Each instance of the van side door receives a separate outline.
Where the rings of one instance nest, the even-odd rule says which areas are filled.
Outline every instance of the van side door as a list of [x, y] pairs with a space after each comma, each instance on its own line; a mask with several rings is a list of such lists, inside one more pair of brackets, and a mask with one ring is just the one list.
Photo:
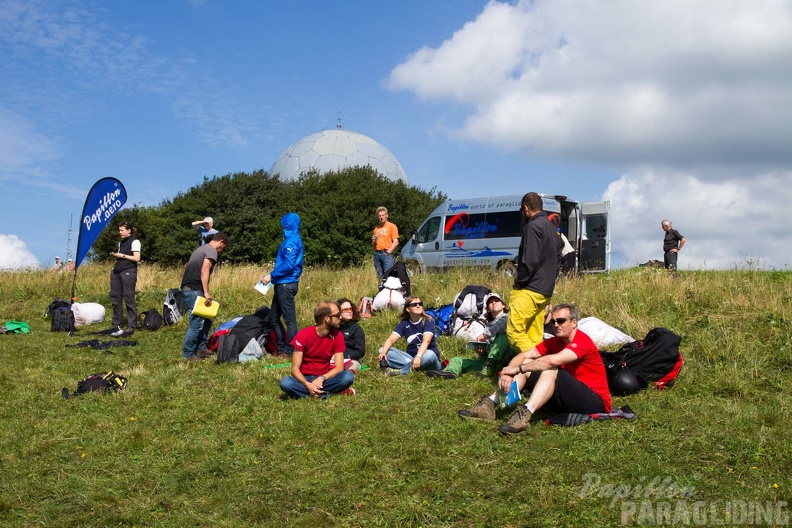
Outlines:
[[434, 269], [442, 267], [443, 253], [440, 237], [440, 228], [442, 221], [442, 216], [432, 216], [424, 222], [424, 223], [416, 232], [413, 238], [414, 249], [413, 254], [422, 265], [423, 269]]
[[579, 271], [584, 272], [608, 272], [610, 268], [610, 256], [611, 250], [610, 245], [609, 212], [610, 202], [584, 202], [581, 206], [582, 219], [579, 264]]

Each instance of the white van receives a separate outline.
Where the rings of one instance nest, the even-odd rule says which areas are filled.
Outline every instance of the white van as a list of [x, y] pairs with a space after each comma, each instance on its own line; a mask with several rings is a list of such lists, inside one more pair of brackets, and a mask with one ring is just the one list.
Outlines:
[[[478, 198], [446, 201], [435, 209], [420, 226], [401, 251], [401, 257], [410, 272], [424, 272], [462, 265], [482, 266], [505, 272], [514, 272], [514, 264], [519, 248], [523, 223], [520, 207], [522, 195]], [[560, 214], [561, 220], [561, 229], [577, 253], [576, 270], [584, 272], [607, 272], [610, 268], [610, 235], [608, 223], [609, 202], [589, 202], [581, 204], [564, 196], [542, 194], [544, 212]]]

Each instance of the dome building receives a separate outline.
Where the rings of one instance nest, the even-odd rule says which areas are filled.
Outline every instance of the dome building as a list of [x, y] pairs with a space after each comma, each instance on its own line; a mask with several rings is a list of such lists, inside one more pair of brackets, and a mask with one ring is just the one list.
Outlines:
[[269, 175], [279, 174], [282, 180], [292, 180], [297, 178], [303, 173], [314, 169], [321, 173], [357, 166], [369, 165], [385, 177], [392, 180], [400, 180], [407, 183], [406, 174], [397, 158], [384, 146], [375, 140], [365, 135], [340, 129], [330, 129], [310, 134], [296, 141], [279, 156], [270, 169]]

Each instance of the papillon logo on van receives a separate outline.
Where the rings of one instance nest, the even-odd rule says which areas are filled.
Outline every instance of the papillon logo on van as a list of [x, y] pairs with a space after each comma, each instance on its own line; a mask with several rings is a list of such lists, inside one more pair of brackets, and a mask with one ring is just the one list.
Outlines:
[[469, 209], [470, 207], [468, 204], [464, 203], [455, 204], [451, 203], [448, 207], [448, 212], [451, 213], [456, 211]]
[[455, 239], [473, 239], [484, 238], [487, 233], [492, 233], [497, 231], [497, 225], [491, 224], [485, 220], [477, 222], [473, 225], [469, 225], [471, 216], [467, 213], [460, 213], [447, 220], [444, 231], [446, 238]]

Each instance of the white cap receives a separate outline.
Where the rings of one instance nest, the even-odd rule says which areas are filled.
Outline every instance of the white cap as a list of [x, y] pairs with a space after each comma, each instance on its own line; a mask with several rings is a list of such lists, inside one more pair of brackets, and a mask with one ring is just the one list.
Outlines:
[[56, 261], [57, 260], [60, 260], [60, 257], [59, 256], [55, 256]]
[[203, 219], [203, 223], [209, 223], [213, 224], [213, 218], [211, 217], [206, 217]]
[[502, 298], [499, 294], [495, 293], [488, 293], [484, 298], [484, 304], [485, 310], [488, 305], [491, 298], [496, 298], [502, 301], [503, 302]]
[[68, 258], [68, 261], [71, 262], [72, 262], [72, 258]]

